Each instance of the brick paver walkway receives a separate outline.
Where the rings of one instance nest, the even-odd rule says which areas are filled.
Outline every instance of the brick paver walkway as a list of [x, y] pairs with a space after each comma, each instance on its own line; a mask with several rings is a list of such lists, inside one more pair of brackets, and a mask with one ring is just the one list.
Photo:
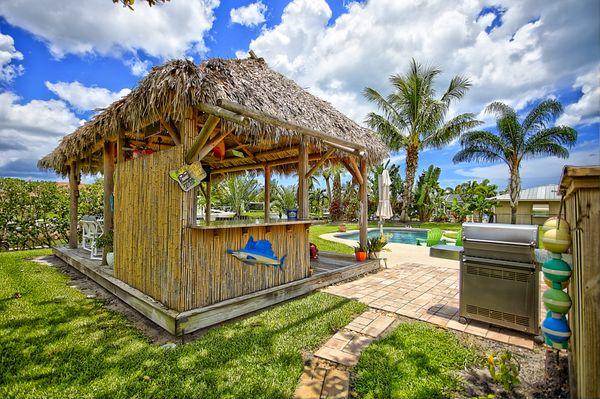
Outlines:
[[368, 305], [372, 308], [379, 309], [412, 318], [428, 322], [444, 327], [502, 342], [526, 348], [532, 349], [534, 344], [531, 336], [507, 329], [495, 327], [488, 324], [475, 321], [471, 321], [467, 324], [460, 323], [458, 315], [459, 305], [458, 282], [458, 269], [415, 263], [401, 263], [373, 274], [342, 284], [325, 288], [322, 291], [348, 298], [356, 299]]
[[394, 317], [379, 313], [370, 310], [363, 313], [332, 337], [319, 349], [314, 354], [315, 358], [331, 362], [327, 367], [315, 364], [306, 367], [294, 395], [294, 399], [321, 399], [330, 398], [347, 399], [349, 392], [349, 373], [346, 368], [355, 366], [363, 349], [375, 339], [381, 336], [394, 321]]

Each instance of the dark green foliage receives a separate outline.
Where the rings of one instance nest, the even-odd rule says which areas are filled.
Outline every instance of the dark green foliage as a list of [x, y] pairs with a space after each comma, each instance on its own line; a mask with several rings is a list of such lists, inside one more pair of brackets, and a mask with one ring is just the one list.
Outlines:
[[[54, 182], [34, 181], [27, 181], [11, 178], [0, 178], [0, 250], [17, 249], [28, 249], [43, 246], [51, 246], [67, 238], [69, 224], [69, 193], [67, 187]], [[82, 186], [80, 190], [80, 200], [79, 215], [85, 215], [103, 214], [103, 195], [102, 180], [93, 184]]]
[[406, 398], [424, 399], [453, 397], [452, 393], [461, 387], [458, 374], [464, 367], [481, 361], [475, 349], [461, 344], [455, 335], [425, 323], [414, 322], [400, 324], [390, 335], [369, 345], [362, 354], [355, 369], [356, 375], [354, 387], [358, 397], [371, 399]]
[[[313, 351], [338, 329], [350, 322], [354, 316], [367, 308], [363, 304], [323, 293], [318, 293], [271, 308], [254, 316], [213, 328], [194, 341], [168, 350], [151, 343], [121, 315], [105, 308], [99, 300], [86, 298], [82, 293], [69, 287], [68, 278], [54, 268], [25, 260], [29, 257], [49, 254], [48, 250], [0, 254], [0, 391], [1, 398], [291, 398], [303, 368], [302, 351]], [[16, 291], [22, 294], [21, 298], [13, 299]]]

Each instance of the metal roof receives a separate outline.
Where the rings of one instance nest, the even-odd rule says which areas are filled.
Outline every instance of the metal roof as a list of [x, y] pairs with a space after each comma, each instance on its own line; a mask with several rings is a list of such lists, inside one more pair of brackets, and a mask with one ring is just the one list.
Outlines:
[[[542, 186], [525, 189], [520, 191], [519, 201], [560, 201], [559, 186], [556, 184], [552, 184], [550, 185]], [[510, 201], [510, 194], [503, 194], [493, 197], [497, 200], [502, 201]]]

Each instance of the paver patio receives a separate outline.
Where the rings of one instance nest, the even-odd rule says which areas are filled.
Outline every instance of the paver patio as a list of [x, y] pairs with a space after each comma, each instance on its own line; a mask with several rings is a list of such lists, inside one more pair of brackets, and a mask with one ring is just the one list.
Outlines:
[[500, 328], [476, 321], [471, 321], [466, 324], [459, 323], [458, 261], [451, 267], [435, 265], [437, 259], [428, 257], [423, 259], [431, 264], [417, 263], [389, 263], [390, 267], [373, 274], [345, 283], [325, 288], [321, 291], [348, 298], [356, 299], [374, 308], [439, 325], [443, 327], [530, 349], [535, 345], [531, 336], [504, 328]]

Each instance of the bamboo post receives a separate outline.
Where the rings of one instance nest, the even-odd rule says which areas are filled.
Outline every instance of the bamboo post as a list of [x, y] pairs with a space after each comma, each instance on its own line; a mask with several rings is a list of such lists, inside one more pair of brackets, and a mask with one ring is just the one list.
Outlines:
[[298, 177], [299, 181], [298, 186], [298, 196], [297, 200], [299, 209], [299, 219], [309, 219], [308, 191], [308, 180], [306, 177], [308, 166], [308, 146], [305, 140], [301, 139], [299, 150], [298, 169]]
[[[105, 141], [103, 152], [103, 163], [104, 185], [104, 232], [112, 231], [113, 227], [113, 210], [110, 204], [114, 189], [114, 144], [109, 141]], [[107, 248], [103, 248], [102, 259], [102, 263], [103, 265], [107, 264], [106, 261]]]
[[360, 211], [360, 242], [361, 246], [366, 246], [367, 242], [368, 214], [368, 208], [367, 185], [368, 178], [367, 171], [367, 163], [365, 158], [361, 156], [360, 163], [360, 172], [362, 179], [362, 184], [360, 184], [360, 204], [361, 202]]
[[78, 164], [75, 160], [69, 167], [69, 180], [70, 202], [70, 211], [69, 215], [70, 219], [69, 238], [69, 248], [74, 249], [78, 248], [78, 235], [77, 231], [78, 219], [78, 202], [79, 192], [78, 188], [79, 180], [79, 173]]
[[206, 225], [210, 225], [211, 211], [211, 188], [212, 184], [211, 179], [211, 175], [207, 173], [206, 182], [206, 186], [205, 197], [206, 201], [205, 214], [205, 219]]
[[264, 191], [265, 189], [264, 198], [264, 221], [269, 223], [270, 215], [270, 201], [271, 203], [270, 192], [271, 169], [270, 166], [266, 166], [264, 170]]
[[209, 116], [198, 135], [195, 139], [192, 145], [186, 154], [185, 161], [188, 165], [192, 163], [199, 152], [204, 146], [208, 140], [212, 132], [221, 119], [213, 115], [209, 115]]

